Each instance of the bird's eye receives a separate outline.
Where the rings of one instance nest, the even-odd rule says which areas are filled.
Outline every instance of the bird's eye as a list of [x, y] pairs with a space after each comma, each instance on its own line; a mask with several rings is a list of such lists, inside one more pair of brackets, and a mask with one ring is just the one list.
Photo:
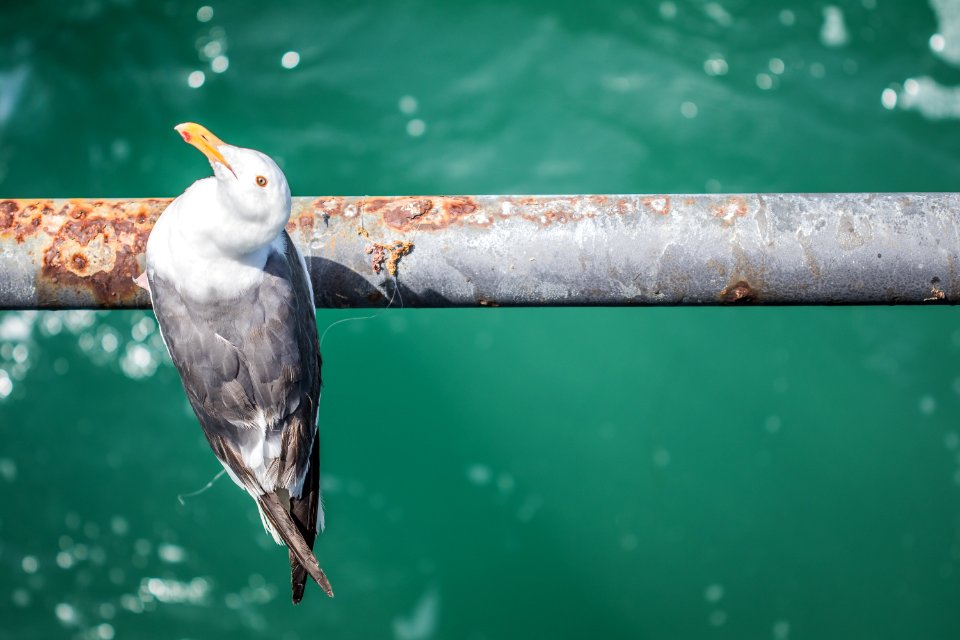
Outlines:
[[267, 179], [263, 176], [257, 176], [256, 179], [256, 184], [261, 187], [265, 187], [268, 183]]

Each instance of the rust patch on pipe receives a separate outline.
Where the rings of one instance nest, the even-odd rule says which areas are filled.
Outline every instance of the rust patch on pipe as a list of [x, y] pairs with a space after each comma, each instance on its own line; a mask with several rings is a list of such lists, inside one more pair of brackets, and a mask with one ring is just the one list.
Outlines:
[[413, 250], [414, 246], [412, 242], [397, 240], [386, 244], [372, 241], [368, 233], [363, 227], [358, 227], [357, 234], [372, 242], [364, 251], [371, 256], [371, 269], [376, 274], [380, 274], [385, 268], [389, 275], [396, 277], [398, 272], [398, 263], [403, 256], [407, 255]]
[[358, 203], [361, 214], [379, 214], [385, 225], [394, 230], [402, 232], [421, 231], [432, 231], [446, 228], [456, 223], [466, 223], [476, 226], [489, 226], [493, 221], [471, 197], [452, 197], [440, 196], [438, 197], [408, 197], [367, 199]]
[[720, 300], [725, 303], [744, 304], [756, 302], [757, 298], [757, 294], [747, 281], [741, 280], [724, 288], [720, 293]]
[[49, 200], [17, 200], [9, 199], [0, 202], [0, 238], [13, 238], [18, 244], [22, 243], [28, 238], [39, 234], [42, 230], [44, 216], [53, 213], [53, 202]]
[[342, 215], [344, 206], [343, 197], [321, 197], [314, 200], [310, 208], [315, 212], [326, 218]]
[[[556, 224], [565, 224], [582, 220], [594, 218], [608, 210], [610, 197], [601, 195], [595, 196], [565, 196], [546, 198], [517, 198], [510, 200], [512, 206], [512, 214], [537, 224], [544, 228]], [[626, 200], [621, 198], [614, 203], [614, 207], [617, 213], [623, 214], [630, 210], [630, 205]]]
[[140, 291], [133, 280], [142, 270], [141, 259], [152, 226], [170, 200], [166, 199], [152, 199], [137, 202], [121, 201], [69, 202], [56, 212], [50, 207], [45, 221], [51, 227], [48, 231], [49, 241], [41, 250], [42, 263], [37, 279], [37, 290], [40, 300], [61, 300], [63, 289], [74, 290], [83, 300], [90, 296], [97, 305], [112, 306], [133, 306]]
[[946, 302], [947, 298], [945, 291], [941, 287], [941, 281], [939, 277], [933, 277], [930, 284], [931, 288], [931, 293], [930, 297], [924, 298], [924, 302]]
[[738, 218], [745, 217], [748, 212], [748, 206], [745, 198], [741, 196], [733, 196], [728, 198], [713, 208], [713, 215], [722, 220], [725, 225], [729, 226]]
[[669, 215], [671, 211], [671, 200], [669, 195], [663, 195], [661, 196], [654, 196], [644, 197], [640, 200], [644, 206], [652, 212], [659, 215]]

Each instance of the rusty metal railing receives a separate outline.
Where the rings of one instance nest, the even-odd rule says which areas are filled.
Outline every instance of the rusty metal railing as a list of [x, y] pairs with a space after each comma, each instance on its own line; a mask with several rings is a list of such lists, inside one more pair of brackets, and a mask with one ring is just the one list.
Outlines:
[[[481, 306], [786, 304], [916, 304], [960, 301], [960, 194], [953, 193], [851, 194], [360, 197], [295, 197], [289, 232], [308, 260], [319, 307], [377, 307], [395, 298], [397, 288], [405, 306], [432, 307]], [[10, 200], [0, 200], [0, 308], [128, 308], [149, 306], [148, 298], [131, 280], [142, 271], [147, 236], [169, 199], [109, 200]]]

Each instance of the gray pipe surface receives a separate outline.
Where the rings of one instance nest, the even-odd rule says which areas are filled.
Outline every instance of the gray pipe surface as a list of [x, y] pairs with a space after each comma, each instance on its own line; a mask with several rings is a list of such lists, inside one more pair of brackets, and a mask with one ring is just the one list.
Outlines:
[[[308, 260], [319, 307], [375, 307], [387, 305], [398, 286], [406, 307], [622, 305], [803, 304], [891, 304], [952, 303], [960, 299], [960, 224], [960, 195], [952, 193], [843, 194], [328, 197], [296, 197], [288, 230]], [[150, 300], [131, 282], [143, 269], [143, 253], [151, 227], [170, 199], [88, 200], [0, 200], [0, 308], [147, 308]]]

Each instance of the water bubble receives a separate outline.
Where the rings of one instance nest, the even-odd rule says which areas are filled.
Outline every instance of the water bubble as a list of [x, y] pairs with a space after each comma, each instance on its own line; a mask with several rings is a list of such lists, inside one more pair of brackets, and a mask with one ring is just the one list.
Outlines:
[[138, 379], [150, 376], [154, 374], [159, 363], [154, 357], [153, 353], [147, 347], [142, 344], [134, 342], [127, 345], [124, 355], [120, 362], [120, 366], [125, 375], [133, 379]]
[[898, 98], [896, 91], [891, 88], [885, 88], [881, 95], [881, 103], [884, 108], [891, 110], [896, 107]]
[[0, 399], [6, 398], [12, 393], [13, 387], [13, 383], [9, 375], [6, 370], [0, 368]]
[[108, 619], [113, 619], [116, 614], [116, 607], [112, 603], [106, 602], [99, 605], [98, 612], [101, 618]]
[[814, 62], [809, 66], [810, 73], [812, 77], [820, 79], [825, 77], [826, 71], [824, 65], [818, 62]]
[[790, 625], [788, 621], [783, 620], [779, 620], [773, 624], [773, 636], [774, 640], [787, 640], [790, 633]]
[[215, 73], [223, 73], [228, 69], [229, 65], [229, 59], [224, 55], [218, 55], [212, 60], [211, 65], [211, 70]]
[[704, 594], [705, 600], [711, 603], [715, 603], [721, 600], [724, 594], [724, 589], [722, 585], [714, 583], [706, 587]]
[[491, 480], [492, 474], [491, 470], [488, 466], [480, 464], [474, 464], [467, 468], [467, 478], [472, 484], [480, 486], [488, 484]]
[[35, 574], [39, 567], [38, 559], [35, 556], [27, 555], [22, 558], [21, 562], [21, 566], [23, 571], [28, 574]]
[[0, 458], [0, 475], [6, 482], [12, 482], [16, 479], [17, 473], [17, 468], [16, 464], [12, 459], [6, 458]]
[[12, 355], [13, 359], [17, 364], [22, 364], [26, 363], [29, 357], [29, 348], [24, 344], [18, 344], [13, 348]]
[[929, 42], [929, 46], [932, 51], [937, 52], [941, 52], [945, 49], [946, 41], [945, 37], [939, 33], [935, 33], [930, 37]]
[[174, 563], [182, 562], [185, 558], [185, 551], [181, 546], [170, 544], [162, 544], [157, 548], [158, 555], [163, 562]]
[[638, 539], [636, 535], [632, 533], [625, 533], [621, 538], [620, 544], [622, 548], [626, 551], [632, 551], [636, 549], [638, 545]]
[[67, 569], [71, 568], [74, 564], [74, 560], [73, 556], [69, 553], [65, 551], [60, 551], [56, 557], [56, 562], [59, 567], [63, 569]]
[[201, 6], [197, 11], [196, 17], [198, 21], [203, 23], [208, 22], [213, 18], [214, 12], [213, 8], [209, 6]]
[[58, 603], [55, 608], [55, 614], [59, 621], [66, 626], [75, 625], [78, 621], [78, 614], [75, 608], [69, 604], [65, 603]]
[[413, 137], [418, 137], [423, 135], [426, 130], [426, 123], [421, 119], [416, 118], [409, 121], [406, 126], [407, 134]]
[[150, 317], [144, 316], [133, 325], [131, 329], [131, 336], [136, 342], [141, 342], [152, 335], [155, 329], [155, 323]]
[[767, 90], [771, 89], [773, 85], [773, 79], [769, 74], [761, 73], [756, 76], [756, 83], [759, 88], [763, 90]]
[[188, 86], [195, 89], [200, 87], [204, 84], [205, 80], [205, 75], [203, 71], [199, 70], [195, 70], [188, 75], [187, 82]]
[[104, 640], [113, 640], [115, 633], [113, 626], [107, 623], [102, 623], [94, 627], [95, 637]]
[[687, 100], [680, 105], [680, 111], [683, 117], [690, 119], [696, 118], [698, 114], [698, 108], [696, 104]]
[[63, 327], [63, 322], [59, 312], [46, 312], [41, 317], [41, 328], [46, 335], [56, 335], [60, 333]]
[[12, 599], [15, 605], [22, 608], [29, 606], [31, 599], [31, 595], [28, 590], [21, 588], [16, 588], [12, 594]]
[[124, 594], [120, 599], [121, 607], [133, 613], [141, 613], [144, 609], [142, 600], [136, 596], [131, 594]]
[[779, 75], [783, 73], [785, 69], [785, 64], [783, 60], [779, 58], [773, 58], [769, 60], [768, 65], [769, 70], [773, 73]]
[[732, 18], [730, 14], [723, 6], [716, 2], [710, 2], [703, 7], [706, 14], [721, 26], [729, 26], [732, 22]]
[[789, 9], [784, 9], [780, 11], [778, 16], [781, 23], [785, 26], [792, 26], [795, 22], [795, 15], [793, 11]]
[[822, 13], [824, 21], [820, 33], [821, 42], [826, 46], [831, 47], [839, 47], [844, 45], [848, 42], [849, 38], [844, 21], [844, 16], [842, 11], [838, 6], [829, 5], [823, 8]]
[[666, 20], [671, 20], [675, 18], [677, 14], [677, 8], [674, 2], [667, 1], [665, 2], [661, 2], [659, 6], [659, 12], [662, 18]]
[[293, 51], [289, 51], [284, 53], [281, 59], [281, 64], [284, 68], [288, 69], [292, 69], [298, 66], [300, 62], [300, 53]]
[[727, 61], [721, 56], [715, 55], [704, 62], [704, 70], [707, 75], [714, 76], [719, 76], [726, 75], [729, 69]]
[[20, 341], [28, 339], [31, 333], [35, 315], [27, 312], [14, 312], [6, 315], [0, 323], [0, 340], [5, 341]]
[[929, 415], [933, 414], [936, 408], [936, 401], [933, 397], [929, 395], [925, 395], [920, 399], [919, 404], [919, 409], [921, 413], [925, 415]]
[[414, 114], [418, 108], [418, 103], [415, 97], [408, 95], [404, 95], [399, 99], [398, 106], [399, 109], [403, 114], [410, 115]]
[[219, 40], [211, 40], [204, 45], [202, 51], [203, 56], [207, 59], [211, 59], [216, 57], [222, 53], [223, 49], [223, 43]]
[[129, 525], [126, 519], [121, 516], [114, 516], [110, 522], [110, 527], [114, 534], [121, 536], [126, 534], [129, 530]]

